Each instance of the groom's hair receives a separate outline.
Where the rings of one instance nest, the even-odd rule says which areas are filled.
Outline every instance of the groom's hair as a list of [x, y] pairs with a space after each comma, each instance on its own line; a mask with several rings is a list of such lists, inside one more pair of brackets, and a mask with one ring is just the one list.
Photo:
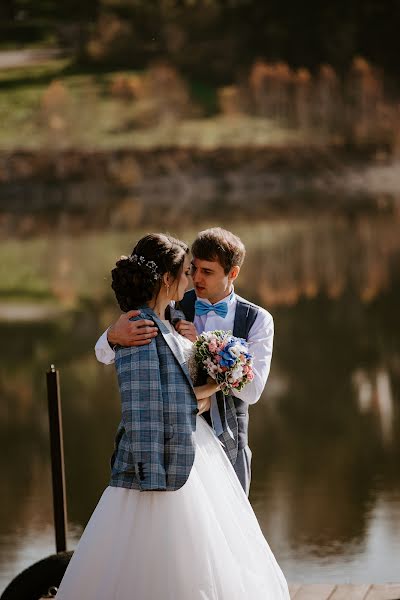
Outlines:
[[214, 261], [218, 260], [224, 270], [227, 275], [233, 266], [241, 266], [244, 260], [246, 251], [245, 247], [240, 238], [235, 235], [231, 232], [219, 227], [215, 227], [199, 232], [191, 247], [193, 256], [201, 260]]

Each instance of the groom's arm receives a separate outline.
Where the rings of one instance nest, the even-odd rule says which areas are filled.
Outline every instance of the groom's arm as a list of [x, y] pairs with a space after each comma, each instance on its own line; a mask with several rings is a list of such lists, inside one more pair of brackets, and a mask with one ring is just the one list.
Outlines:
[[241, 392], [233, 391], [234, 396], [249, 404], [253, 404], [257, 402], [263, 391], [268, 378], [271, 363], [273, 347], [274, 325], [272, 315], [264, 309], [260, 308], [256, 320], [250, 330], [248, 338], [249, 351], [253, 356], [253, 364], [254, 380], [245, 385]]
[[141, 311], [133, 310], [121, 315], [117, 321], [100, 336], [95, 346], [95, 352], [97, 360], [105, 364], [112, 364], [115, 359], [115, 354], [114, 347], [118, 345], [123, 347], [138, 346], [149, 344], [153, 338], [157, 335], [158, 330], [153, 321], [146, 319], [131, 321], [130, 319], [139, 315]]

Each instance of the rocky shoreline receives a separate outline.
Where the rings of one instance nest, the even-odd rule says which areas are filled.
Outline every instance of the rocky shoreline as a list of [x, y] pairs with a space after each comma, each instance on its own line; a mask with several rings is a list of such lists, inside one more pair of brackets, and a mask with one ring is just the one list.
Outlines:
[[400, 163], [375, 150], [356, 154], [337, 147], [308, 146], [281, 148], [221, 148], [214, 150], [191, 148], [162, 148], [149, 150], [87, 151], [51, 151], [0, 153], [0, 235], [31, 235], [62, 226], [66, 230], [121, 228], [149, 225], [163, 227], [173, 226], [177, 218], [198, 222], [212, 214], [215, 219], [223, 218], [227, 211], [237, 219], [256, 219], [287, 215], [309, 215], [324, 213], [352, 215], [363, 211], [399, 214]]
[[162, 176], [169, 174], [187, 173], [194, 176], [206, 173], [215, 177], [239, 171], [247, 176], [268, 171], [279, 172], [283, 170], [295, 173], [315, 173], [334, 170], [340, 173], [348, 164], [361, 165], [390, 160], [375, 148], [365, 148], [361, 151], [355, 152], [339, 146], [331, 146], [319, 144], [291, 144], [290, 146], [222, 147], [215, 149], [208, 149], [192, 147], [163, 147], [147, 149], [89, 150], [75, 149], [59, 150], [52, 148], [35, 151], [26, 150], [0, 151], [0, 183], [27, 180], [61, 181], [73, 178], [85, 179], [94, 177], [119, 182], [138, 183], [147, 177]]

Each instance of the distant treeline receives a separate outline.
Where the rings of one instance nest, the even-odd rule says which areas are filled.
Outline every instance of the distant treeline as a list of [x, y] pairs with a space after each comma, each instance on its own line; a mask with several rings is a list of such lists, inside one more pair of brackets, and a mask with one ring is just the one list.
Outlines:
[[223, 85], [233, 83], [242, 69], [248, 69], [255, 59], [263, 59], [269, 62], [284, 61], [296, 68], [305, 67], [313, 71], [322, 63], [329, 63], [340, 73], [345, 71], [354, 56], [361, 55], [396, 78], [400, 51], [400, 2], [396, 0], [312, 0], [305, 2], [293, 0], [134, 0], [10, 0], [2, 0], [0, 7], [0, 37], [2, 44], [26, 43], [43, 39], [53, 39], [76, 50], [80, 61], [142, 69], [159, 57], [166, 58], [186, 75]]
[[[273, 63], [257, 60], [235, 85], [223, 85], [216, 88], [216, 113], [235, 118], [236, 126], [248, 127], [246, 116], [262, 119], [287, 132], [297, 132], [304, 146], [310, 142], [351, 147], [355, 149], [374, 147], [398, 155], [400, 148], [400, 105], [385, 90], [380, 72], [361, 57], [355, 57], [343, 78], [329, 65], [322, 65], [314, 75], [307, 68], [293, 69], [283, 62]], [[78, 128], [84, 128], [81, 116], [86, 102], [86, 112], [94, 112], [100, 97], [118, 103], [119, 131], [135, 132], [162, 125], [183, 122], [187, 119], [204, 117], [206, 107], [196, 102], [189, 84], [171, 64], [160, 62], [139, 73], [128, 72], [113, 74], [101, 90], [94, 89], [79, 101], [79, 110], [73, 110], [72, 94], [61, 80], [53, 80], [42, 96], [37, 120], [43, 133], [47, 134], [47, 143], [54, 145]], [[272, 144], [267, 134], [263, 142]], [[241, 138], [238, 134], [234, 143], [239, 144]], [[170, 137], [170, 146], [175, 144]], [[196, 145], [202, 146], [199, 138]]]

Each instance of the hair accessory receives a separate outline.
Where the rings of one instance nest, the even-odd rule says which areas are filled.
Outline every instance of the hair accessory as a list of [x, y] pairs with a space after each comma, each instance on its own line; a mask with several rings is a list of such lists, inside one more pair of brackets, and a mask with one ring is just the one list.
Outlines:
[[148, 270], [152, 275], [154, 279], [158, 279], [160, 277], [160, 273], [156, 264], [154, 261], [146, 261], [145, 257], [134, 254], [128, 257], [120, 257], [123, 258], [128, 259], [128, 261]]

